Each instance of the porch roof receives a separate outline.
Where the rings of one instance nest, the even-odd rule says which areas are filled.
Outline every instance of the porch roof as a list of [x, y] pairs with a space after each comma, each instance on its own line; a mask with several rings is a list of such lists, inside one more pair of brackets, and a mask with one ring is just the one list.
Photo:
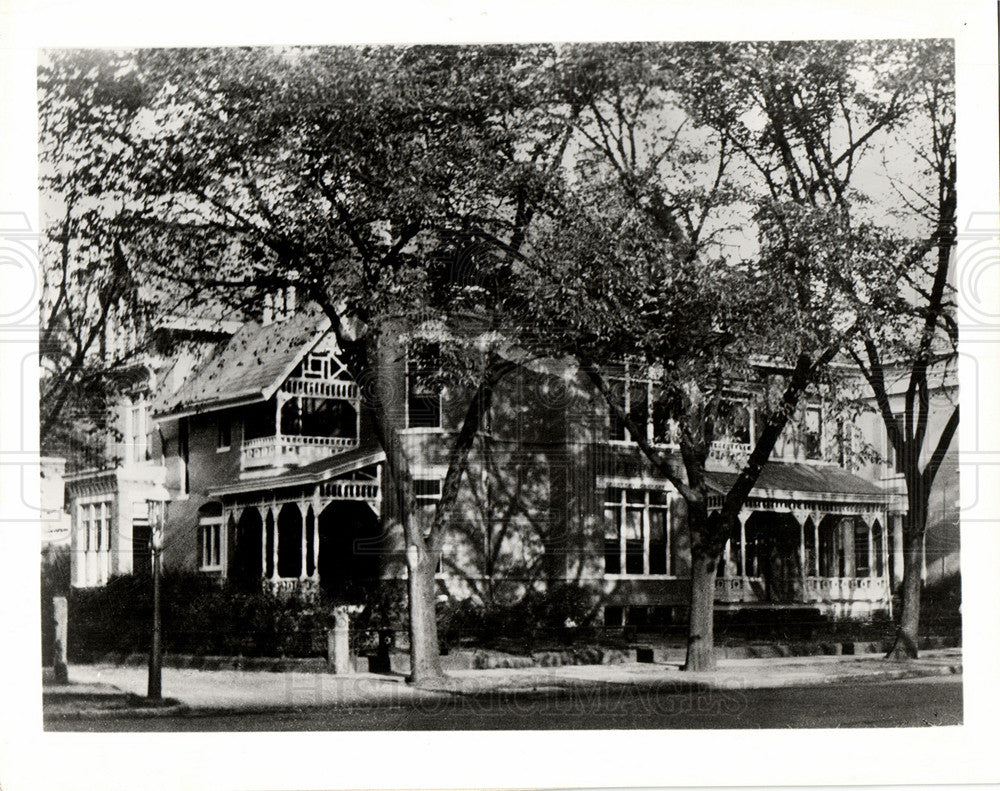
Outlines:
[[161, 397], [154, 404], [153, 413], [159, 417], [175, 417], [266, 400], [277, 390], [299, 362], [316, 344], [329, 328], [329, 319], [313, 304], [303, 304], [287, 319], [265, 325], [255, 321], [247, 322], [214, 354], [199, 367], [176, 392]]
[[[889, 493], [870, 482], [835, 465], [774, 462], [765, 465], [751, 493], [750, 497], [768, 497], [806, 494], [815, 496], [819, 499], [837, 499], [870, 501], [874, 499], [884, 500], [890, 497]], [[721, 471], [707, 471], [706, 476], [709, 486], [721, 494], [725, 494], [737, 478], [737, 472]]]
[[249, 479], [208, 491], [210, 497], [219, 497], [229, 495], [250, 493], [299, 486], [310, 485], [337, 478], [352, 471], [385, 461], [385, 453], [375, 445], [367, 445], [348, 452], [338, 454], [329, 458], [291, 469], [273, 476]]

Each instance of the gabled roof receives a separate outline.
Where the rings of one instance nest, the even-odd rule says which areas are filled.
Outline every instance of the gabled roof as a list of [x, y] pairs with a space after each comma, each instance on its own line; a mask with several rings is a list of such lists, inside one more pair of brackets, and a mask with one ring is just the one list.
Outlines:
[[[834, 465], [820, 465], [797, 463], [770, 462], [764, 466], [750, 496], [766, 496], [776, 492], [812, 495], [822, 495], [821, 499], [834, 498], [850, 500], [855, 499], [887, 498], [889, 493], [870, 482]], [[729, 490], [738, 475], [734, 472], [708, 471], [706, 476], [710, 485], [722, 494]]]
[[178, 390], [154, 403], [154, 414], [160, 417], [171, 416], [175, 417], [268, 400], [303, 358], [321, 339], [330, 327], [329, 319], [314, 305], [303, 305], [289, 318], [264, 325], [255, 321], [247, 322], [228, 341], [200, 366]]

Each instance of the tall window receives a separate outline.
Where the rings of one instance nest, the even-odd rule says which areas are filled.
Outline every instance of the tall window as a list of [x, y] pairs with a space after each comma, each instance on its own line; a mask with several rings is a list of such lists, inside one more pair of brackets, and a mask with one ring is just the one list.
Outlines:
[[806, 459], [815, 460], [821, 460], [823, 456], [822, 429], [822, 412], [820, 406], [807, 406], [804, 413], [802, 434], [803, 446], [803, 451]]
[[604, 509], [604, 554], [606, 574], [648, 575], [673, 573], [673, 565], [669, 556], [669, 522], [667, 493], [662, 491], [630, 489], [610, 487], [605, 490]]
[[[634, 377], [626, 366], [625, 376], [609, 379], [613, 396], [632, 422], [645, 432], [644, 438], [651, 442], [667, 444], [675, 441], [675, 429], [673, 421], [669, 417], [658, 388], [649, 381]], [[635, 441], [616, 409], [610, 408], [610, 439], [618, 441]]]
[[81, 503], [78, 508], [78, 549], [82, 557], [81, 572], [78, 578], [80, 584], [87, 586], [102, 585], [108, 580], [111, 570], [111, 547], [112, 501]]
[[410, 428], [438, 428], [442, 427], [441, 388], [438, 375], [440, 368], [440, 350], [437, 344], [416, 344], [410, 348], [407, 358], [405, 383], [406, 393], [406, 426]]
[[200, 566], [201, 570], [217, 570], [221, 568], [221, 540], [222, 516], [201, 516], [199, 522]]
[[753, 441], [752, 437], [751, 412], [746, 402], [733, 398], [727, 398], [720, 403], [717, 412], [716, 424], [714, 433], [717, 440], [743, 444], [749, 444]]
[[217, 418], [217, 450], [221, 451], [228, 450], [231, 446], [231, 421], [228, 415], [224, 414], [219, 414]]
[[140, 462], [150, 459], [147, 437], [148, 405], [145, 401], [139, 399], [132, 402], [128, 409], [127, 426], [127, 439], [129, 459], [133, 462]]

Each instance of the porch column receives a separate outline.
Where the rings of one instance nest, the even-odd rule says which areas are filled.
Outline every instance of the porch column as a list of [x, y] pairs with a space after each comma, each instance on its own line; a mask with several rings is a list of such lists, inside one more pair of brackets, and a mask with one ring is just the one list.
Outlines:
[[814, 566], [813, 570], [816, 577], [820, 577], [820, 551], [819, 528], [821, 518], [818, 513], [814, 519]]
[[231, 508], [223, 508], [222, 517], [222, 525], [220, 529], [220, 563], [222, 567], [221, 575], [224, 579], [228, 577], [228, 553], [229, 529], [230, 519], [235, 523], [232, 515], [233, 513]]
[[839, 531], [841, 539], [839, 543], [839, 548], [841, 556], [838, 565], [838, 573], [842, 564], [843, 569], [843, 574], [837, 576], [842, 576], [848, 578], [856, 576], [854, 541], [854, 537], [855, 521], [853, 517], [843, 517], [839, 523]]
[[799, 528], [799, 536], [800, 540], [799, 549], [799, 567], [803, 598], [805, 594], [807, 570], [806, 569], [806, 555], [804, 526], [809, 517], [809, 513], [802, 511], [792, 511], [793, 518], [797, 521]]
[[270, 511], [272, 518], [272, 534], [273, 538], [272, 545], [273, 572], [272, 576], [275, 580], [279, 578], [278, 566], [279, 546], [279, 537], [278, 522], [275, 507], [273, 503]]
[[267, 578], [267, 515], [261, 507], [256, 509], [261, 518], [261, 573], [262, 577]]
[[312, 498], [313, 516], [313, 569], [314, 567], [313, 578], [318, 582], [319, 580], [318, 562], [319, 548], [319, 529], [320, 505], [320, 485], [316, 484]]
[[738, 517], [740, 528], [740, 555], [739, 566], [740, 576], [747, 577], [746, 563], [745, 540], [745, 526], [747, 521], [751, 514], [748, 510], [742, 509], [739, 513]]
[[722, 568], [723, 572], [722, 577], [727, 579], [729, 575], [729, 565], [731, 558], [731, 539], [727, 539], [724, 546], [723, 553], [723, 561]]
[[298, 504], [300, 516], [301, 561], [300, 570], [300, 579], [305, 580], [307, 577], [307, 537], [306, 533], [307, 523], [307, 515], [308, 501], [302, 499]]
[[868, 536], [868, 558], [869, 576], [870, 578], [875, 576], [874, 549], [873, 540], [872, 525], [874, 521], [874, 515], [868, 514], [865, 519]]

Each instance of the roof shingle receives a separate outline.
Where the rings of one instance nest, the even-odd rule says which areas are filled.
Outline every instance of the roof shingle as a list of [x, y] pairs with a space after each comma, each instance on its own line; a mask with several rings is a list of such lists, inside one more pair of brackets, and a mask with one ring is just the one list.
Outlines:
[[287, 319], [265, 325], [255, 321], [248, 322], [220, 349], [200, 366], [178, 390], [154, 404], [154, 413], [161, 415], [212, 410], [237, 401], [266, 400], [288, 375], [293, 368], [330, 328], [329, 320], [316, 306], [304, 305]]

